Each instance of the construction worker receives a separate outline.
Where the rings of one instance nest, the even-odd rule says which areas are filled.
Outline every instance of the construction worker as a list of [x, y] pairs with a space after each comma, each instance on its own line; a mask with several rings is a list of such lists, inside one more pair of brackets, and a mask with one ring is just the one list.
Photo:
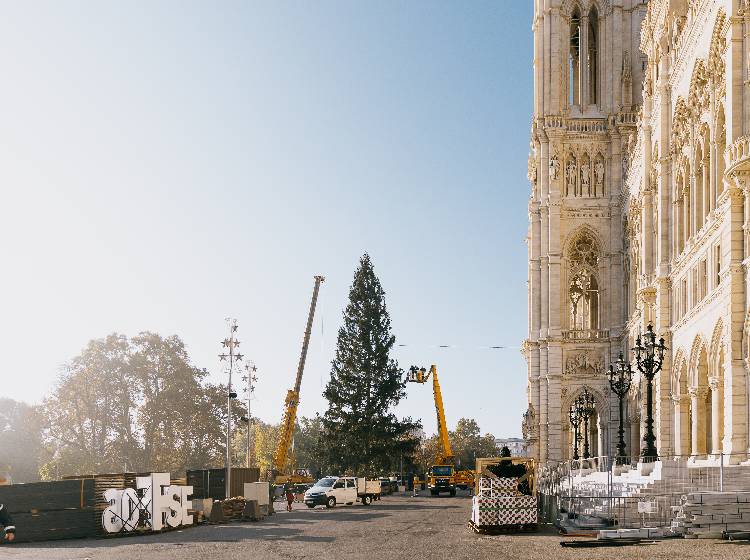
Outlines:
[[294, 494], [292, 486], [289, 482], [285, 486], [285, 495], [287, 502], [287, 511], [291, 512], [293, 509], [292, 505], [294, 501]]
[[13, 524], [12, 518], [3, 504], [0, 504], [0, 524], [4, 529], [4, 540], [10, 542], [14, 540], [15, 536], [15, 527]]

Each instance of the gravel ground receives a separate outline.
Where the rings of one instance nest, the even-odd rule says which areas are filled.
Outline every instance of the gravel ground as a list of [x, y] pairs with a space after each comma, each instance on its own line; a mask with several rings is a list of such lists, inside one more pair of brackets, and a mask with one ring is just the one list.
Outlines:
[[149, 559], [160, 560], [220, 560], [337, 559], [459, 560], [472, 558], [545, 559], [659, 559], [682, 560], [689, 559], [750, 558], [750, 545], [711, 540], [668, 540], [646, 545], [598, 549], [568, 549], [560, 546], [561, 537], [549, 528], [536, 534], [489, 536], [475, 535], [466, 526], [470, 510], [470, 499], [464, 496], [438, 498], [390, 496], [368, 507], [359, 505], [309, 509], [298, 503], [292, 513], [282, 511], [261, 522], [203, 526], [157, 535], [91, 540], [75, 540], [33, 544], [19, 544], [0, 547], [0, 558], [46, 560], [98, 559], [117, 560]]

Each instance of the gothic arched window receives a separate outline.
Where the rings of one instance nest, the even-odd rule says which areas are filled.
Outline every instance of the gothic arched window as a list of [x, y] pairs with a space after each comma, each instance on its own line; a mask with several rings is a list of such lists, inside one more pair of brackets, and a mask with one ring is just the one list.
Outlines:
[[571, 106], [580, 105], [580, 87], [581, 72], [580, 72], [581, 21], [580, 14], [577, 9], [571, 14], [570, 25], [570, 42], [569, 65], [569, 102]]
[[596, 242], [589, 233], [583, 231], [572, 244], [569, 251], [569, 283], [568, 292], [570, 308], [569, 321], [569, 328], [576, 330], [597, 330], [599, 326], [599, 290], [597, 268], [599, 260], [599, 253]]

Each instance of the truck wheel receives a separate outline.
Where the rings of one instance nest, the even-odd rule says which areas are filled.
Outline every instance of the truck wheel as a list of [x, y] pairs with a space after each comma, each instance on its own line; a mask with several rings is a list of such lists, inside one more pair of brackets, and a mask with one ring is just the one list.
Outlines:
[[370, 496], [364, 496], [361, 501], [363, 505], [370, 505], [372, 501], [372, 497]]
[[431, 488], [430, 493], [432, 496], [436, 496], [439, 495], [439, 491]]
[[336, 501], [335, 497], [330, 497], [327, 499], [326, 506], [327, 508], [331, 508], [335, 507], [336, 503]]
[[454, 488], [450, 489], [450, 496], [456, 496], [456, 490], [457, 489]]

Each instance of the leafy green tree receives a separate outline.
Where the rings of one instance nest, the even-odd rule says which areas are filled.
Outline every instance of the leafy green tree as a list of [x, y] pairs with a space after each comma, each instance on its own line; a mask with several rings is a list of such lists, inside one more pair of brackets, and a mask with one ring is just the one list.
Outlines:
[[[449, 431], [449, 436], [454, 457], [454, 462], [458, 469], [474, 469], [477, 457], [496, 457], [500, 452], [495, 442], [495, 437], [489, 433], [482, 435], [475, 419], [460, 418], [454, 431]], [[420, 471], [424, 472], [432, 466], [440, 448], [439, 437], [436, 435], [428, 436], [421, 434], [419, 448], [415, 456], [415, 462]]]
[[419, 446], [416, 451], [413, 459], [418, 473], [426, 473], [435, 463], [435, 459], [440, 448], [439, 436], [436, 434], [428, 437], [425, 433], [420, 433], [420, 439]]
[[498, 456], [499, 450], [495, 442], [495, 437], [491, 434], [481, 435], [480, 429], [475, 419], [460, 418], [457, 423], [455, 431], [450, 432], [451, 441], [456, 463], [460, 468], [471, 469], [475, 467], [476, 457], [493, 457]]
[[43, 467], [43, 477], [56, 478], [60, 476], [129, 470], [137, 447], [135, 433], [133, 378], [129, 369], [130, 351], [126, 337], [113, 333], [104, 339], [91, 340], [81, 354], [65, 365], [52, 395], [45, 400], [42, 406], [45, 427], [44, 438], [51, 455], [50, 461]]
[[390, 318], [385, 305], [385, 293], [374, 271], [370, 256], [366, 254], [361, 258], [350, 290], [349, 301], [343, 315], [343, 324], [339, 330], [335, 358], [332, 363], [331, 377], [323, 394], [328, 401], [328, 408], [322, 420], [324, 433], [324, 460], [329, 468], [344, 472], [377, 474], [398, 468], [399, 458], [413, 456], [419, 441], [412, 434], [420, 426], [409, 418], [399, 420], [391, 410], [405, 395], [405, 380], [403, 372], [390, 354], [396, 339], [391, 330]]
[[42, 405], [44, 428], [43, 436], [49, 459], [42, 467], [43, 478], [109, 472], [136, 471], [163, 471], [178, 474], [186, 469], [223, 465], [226, 390], [224, 386], [206, 383], [207, 372], [192, 365], [181, 340], [177, 336], [166, 337], [146, 332], [129, 340], [123, 335], [113, 334], [105, 338], [91, 341], [79, 356], [66, 365], [53, 392]]
[[[170, 472], [178, 472], [188, 468], [209, 465], [223, 465], [226, 415], [226, 387], [204, 383], [208, 372], [191, 364], [183, 343], [176, 335], [164, 338], [157, 334], [146, 332], [132, 338], [131, 370], [136, 382], [137, 414], [137, 424], [141, 437], [141, 456], [136, 470], [149, 470], [155, 467]], [[236, 414], [233, 423], [239, 419], [240, 407], [233, 407]]]
[[36, 409], [28, 404], [5, 398], [0, 398], [0, 474], [5, 473], [9, 475], [14, 483], [33, 482], [39, 480], [39, 468], [43, 450], [41, 440], [41, 418]]
[[314, 417], [300, 417], [294, 433], [294, 453], [297, 468], [305, 468], [309, 470], [313, 476], [322, 476], [325, 464], [321, 444], [321, 436], [323, 432], [323, 422], [321, 416], [316, 414]]
[[260, 473], [264, 475], [272, 470], [274, 453], [278, 442], [280, 431], [280, 424], [267, 424], [257, 419], [253, 419], [253, 426], [255, 453], [255, 465], [260, 468]]

